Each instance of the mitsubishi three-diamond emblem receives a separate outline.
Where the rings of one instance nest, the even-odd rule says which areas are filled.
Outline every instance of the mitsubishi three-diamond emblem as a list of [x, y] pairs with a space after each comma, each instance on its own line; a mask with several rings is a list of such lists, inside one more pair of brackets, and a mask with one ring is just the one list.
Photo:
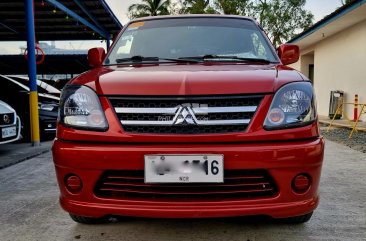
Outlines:
[[191, 108], [191, 107], [186, 106], [182, 106], [178, 111], [176, 115], [177, 117], [175, 123], [174, 121], [174, 125], [197, 125], [197, 123], [195, 121], [193, 116], [194, 114]]

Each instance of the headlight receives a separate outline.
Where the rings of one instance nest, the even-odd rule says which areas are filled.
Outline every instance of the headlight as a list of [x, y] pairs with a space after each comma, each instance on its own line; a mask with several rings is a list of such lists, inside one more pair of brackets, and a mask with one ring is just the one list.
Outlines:
[[267, 130], [279, 129], [292, 128], [306, 125], [312, 123], [316, 118], [315, 99], [312, 86], [309, 82], [296, 82], [285, 85], [281, 88], [275, 95], [268, 113], [264, 123], [264, 128]]
[[62, 92], [60, 103], [59, 116], [59, 121], [66, 126], [68, 126], [79, 129], [94, 130], [104, 131], [108, 129], [108, 125], [98, 97], [94, 91], [88, 87], [84, 86], [71, 85], [67, 85]]

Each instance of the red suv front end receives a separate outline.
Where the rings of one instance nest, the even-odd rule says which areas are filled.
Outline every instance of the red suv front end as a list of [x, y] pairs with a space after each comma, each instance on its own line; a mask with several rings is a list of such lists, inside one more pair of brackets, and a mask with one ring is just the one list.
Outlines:
[[[60, 113], [56, 139], [53, 146], [53, 156], [61, 193], [60, 200], [62, 206], [75, 221], [87, 223], [109, 215], [175, 218], [214, 217], [253, 215], [266, 215], [277, 218], [291, 218], [295, 222], [307, 221], [318, 204], [319, 198], [318, 189], [324, 150], [324, 141], [319, 134], [313, 89], [308, 79], [296, 71], [281, 64], [276, 54], [265, 35], [253, 20], [240, 17], [198, 16], [149, 18], [137, 20], [126, 26], [102, 64], [103, 51], [93, 48], [89, 53], [89, 60], [94, 68], [72, 80], [63, 91], [60, 104]], [[282, 46], [279, 53], [282, 63], [288, 63], [297, 58], [298, 50], [293, 46]]]

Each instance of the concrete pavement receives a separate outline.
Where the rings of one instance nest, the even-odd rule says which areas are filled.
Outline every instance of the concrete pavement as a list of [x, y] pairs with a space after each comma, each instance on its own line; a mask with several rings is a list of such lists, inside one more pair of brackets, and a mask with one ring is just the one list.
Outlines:
[[366, 240], [366, 154], [351, 149], [327, 140], [325, 161], [323, 169], [321, 185], [321, 201], [310, 222], [302, 225], [289, 225], [273, 221], [242, 219], [171, 220], [132, 218], [116, 223], [97, 225], [83, 225], [74, 223], [58, 205], [58, 190], [50, 152], [22, 163], [0, 170], [0, 240], [4, 241], [11, 240], [146, 240], [167, 240], [171, 241], [182, 240], [227, 240], [234, 241], [287, 240], [291, 241], [312, 240]]
[[48, 140], [46, 141], [42, 141], [40, 145], [41, 146], [34, 146], [30, 143], [19, 142], [3, 144], [0, 145], [0, 169], [4, 168], [35, 157], [39, 155], [50, 151], [53, 142], [52, 140]]

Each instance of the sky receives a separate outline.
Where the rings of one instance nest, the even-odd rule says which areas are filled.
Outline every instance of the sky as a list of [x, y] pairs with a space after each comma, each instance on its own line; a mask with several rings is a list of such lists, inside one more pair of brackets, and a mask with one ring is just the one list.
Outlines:
[[[341, 0], [307, 0], [305, 8], [310, 11], [314, 14], [314, 23], [320, 20], [337, 9], [337, 8], [341, 6]], [[141, 0], [105, 0], [108, 4], [121, 23], [125, 25], [129, 20], [127, 16], [127, 11], [128, 7], [132, 4], [141, 2]], [[100, 41], [65, 41], [61, 42], [56, 42], [56, 47], [59, 48], [71, 49], [75, 46], [79, 47], [79, 45], [81, 49], [87, 49], [93, 47], [106, 47], [105, 43], [101, 43]], [[0, 54], [20, 54], [20, 46], [24, 46], [27, 44], [24, 42], [14, 42], [10, 43], [4, 42], [0, 42]]]

